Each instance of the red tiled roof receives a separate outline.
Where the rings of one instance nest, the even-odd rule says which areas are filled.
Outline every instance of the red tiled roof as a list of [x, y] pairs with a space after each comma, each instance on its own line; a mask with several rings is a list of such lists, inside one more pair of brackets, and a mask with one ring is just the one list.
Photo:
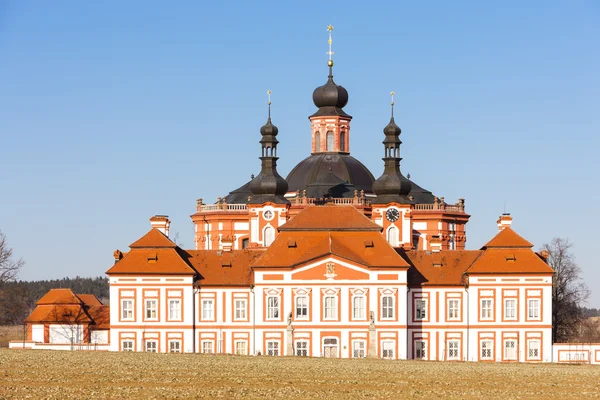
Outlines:
[[487, 243], [481, 249], [492, 248], [532, 248], [534, 245], [519, 235], [510, 227], [506, 227]]
[[74, 305], [78, 305], [82, 303], [81, 299], [74, 294], [70, 289], [64, 288], [55, 288], [57, 289], [52, 289], [39, 299], [36, 303], [38, 305], [49, 305], [62, 304], [64, 305], [69, 304]]
[[206, 250], [189, 250], [185, 252], [189, 255], [188, 261], [198, 272], [200, 276], [198, 283], [201, 286], [222, 286], [226, 285], [241, 286], [250, 286], [253, 282], [253, 276], [251, 268], [255, 260], [263, 254], [264, 250], [236, 250], [228, 251]]
[[91, 294], [78, 294], [77, 297], [84, 303], [89, 306], [101, 306], [102, 304], [96, 297], [95, 295]]
[[185, 275], [192, 275], [197, 272], [181, 257], [186, 253], [184, 251], [173, 248], [132, 248], [124, 257], [113, 265], [110, 269], [105, 272], [109, 275], [114, 274], [162, 274]]
[[[264, 254], [256, 263], [254, 267], [275, 267], [290, 268], [322, 257], [333, 255], [369, 267], [405, 267], [409, 266], [387, 242], [379, 232], [366, 230], [361, 232], [343, 231], [327, 231], [307, 232], [287, 231], [281, 232]], [[293, 247], [289, 246], [293, 241]]]
[[88, 313], [93, 321], [94, 329], [105, 330], [110, 328], [110, 306], [106, 305], [101, 305], [97, 306], [92, 306], [88, 309]]
[[374, 223], [370, 220], [361, 212], [351, 205], [334, 205], [314, 206], [307, 207], [286, 223], [279, 228], [280, 231], [289, 231], [294, 230], [311, 231], [328, 230], [337, 231], [342, 230], [349, 231], [381, 231], [382, 227]]
[[57, 304], [55, 305], [38, 305], [26, 319], [25, 322], [32, 323], [56, 322], [69, 323], [90, 323], [92, 320], [81, 305], [65, 305]]
[[129, 246], [131, 249], [138, 248], [175, 248], [178, 246], [173, 242], [169, 238], [156, 228], [152, 228], [149, 232]]
[[528, 248], [487, 248], [483, 253], [481, 257], [474, 262], [467, 272], [469, 274], [530, 274], [536, 274], [540, 273], [547, 274], [553, 274], [554, 270], [539, 257], [535, 252]]
[[463, 274], [483, 252], [478, 250], [443, 250], [438, 253], [433, 253], [429, 251], [417, 250], [407, 251], [399, 250], [400, 254], [406, 259], [411, 266], [408, 272], [408, 284], [412, 287], [438, 285], [442, 286], [449, 285], [463, 285]]

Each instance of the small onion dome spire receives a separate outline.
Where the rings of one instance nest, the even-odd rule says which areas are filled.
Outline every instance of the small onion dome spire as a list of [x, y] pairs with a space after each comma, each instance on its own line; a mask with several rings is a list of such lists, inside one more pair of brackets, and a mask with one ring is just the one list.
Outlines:
[[268, 119], [266, 124], [261, 127], [260, 131], [262, 136], [260, 143], [262, 148], [261, 165], [261, 172], [249, 182], [249, 188], [253, 196], [249, 202], [255, 204], [261, 204], [268, 201], [276, 203], [288, 203], [284, 196], [288, 188], [288, 184], [286, 180], [279, 175], [276, 169], [276, 162], [278, 159], [276, 153], [278, 141], [276, 137], [278, 133], [278, 129], [271, 121], [270, 110], [271, 102], [270, 97], [271, 93], [270, 89], [267, 93], [269, 97], [268, 104]]
[[400, 171], [400, 144], [402, 143], [399, 137], [401, 130], [395, 123], [393, 114], [394, 108], [394, 97], [395, 93], [391, 92], [392, 99], [391, 104], [391, 118], [389, 123], [383, 130], [385, 137], [383, 142], [385, 151], [384, 164], [384, 173], [373, 184], [373, 190], [378, 198], [377, 202], [386, 203], [394, 201], [410, 201], [407, 196], [412, 187], [411, 183], [408, 179], [404, 177]]
[[327, 28], [329, 35], [329, 51], [325, 54], [329, 55], [328, 65], [329, 69], [329, 75], [326, 84], [316, 88], [313, 93], [313, 102], [319, 109], [316, 113], [311, 116], [333, 116], [337, 115], [351, 117], [343, 111], [342, 108], [347, 105], [349, 96], [347, 90], [334, 82], [332, 68], [334, 64], [332, 57], [334, 53], [332, 50], [332, 36], [333, 26], [329, 25]]

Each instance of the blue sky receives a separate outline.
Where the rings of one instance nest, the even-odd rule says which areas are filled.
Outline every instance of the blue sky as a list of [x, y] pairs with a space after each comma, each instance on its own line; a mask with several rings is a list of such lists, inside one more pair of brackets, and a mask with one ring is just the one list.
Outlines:
[[596, 155], [600, 142], [600, 7], [596, 1], [414, 2], [277, 2], [156, 2], [152, 1], [56, 2], [10, 1], [0, 1], [0, 164], [3, 193], [0, 197], [0, 225], [15, 253], [27, 262], [20, 276], [23, 280], [100, 275], [111, 266], [113, 249], [124, 249], [149, 229], [148, 218], [155, 214], [169, 214], [183, 247], [193, 247], [192, 215], [197, 197], [210, 202], [241, 185], [260, 170], [258, 132], [266, 117], [266, 89], [273, 90], [272, 120], [279, 128], [279, 171], [284, 176], [310, 152], [309, 114], [313, 113], [312, 90], [326, 81], [327, 24], [334, 24], [335, 80], [347, 88], [351, 98], [345, 110], [353, 116], [351, 152], [378, 177], [383, 170], [382, 130], [389, 120], [389, 91], [396, 91], [396, 120], [402, 129], [402, 168], [415, 182], [452, 202], [464, 196], [470, 215], [467, 248], [478, 249], [497, 232], [496, 219], [504, 210], [514, 215], [513, 227], [538, 247], [556, 236], [570, 238], [584, 277], [593, 292], [589, 305], [600, 308], [600, 270], [596, 264], [600, 162]]

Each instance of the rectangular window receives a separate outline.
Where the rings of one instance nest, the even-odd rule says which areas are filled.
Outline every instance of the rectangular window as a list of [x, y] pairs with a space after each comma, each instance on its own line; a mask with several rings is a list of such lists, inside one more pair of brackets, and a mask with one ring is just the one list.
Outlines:
[[393, 341], [382, 341], [381, 346], [382, 344], [382, 358], [387, 359], [394, 359], [394, 352], [395, 342]]
[[247, 303], [246, 299], [236, 299], [235, 302], [235, 320], [246, 320], [247, 316]]
[[124, 299], [122, 300], [121, 301], [121, 320], [133, 320], [134, 318], [133, 310], [134, 308], [134, 304], [132, 299]]
[[214, 318], [214, 300], [210, 299], [206, 299], [202, 300], [202, 319], [205, 320], [213, 320]]
[[235, 354], [238, 355], [247, 355], [247, 341], [236, 341], [235, 344]]
[[337, 312], [336, 297], [332, 296], [327, 296], [325, 297], [324, 298], [324, 319], [337, 319]]
[[540, 360], [541, 358], [540, 345], [540, 341], [536, 339], [537, 340], [528, 340], [528, 359], [533, 360]]
[[366, 341], [362, 340], [354, 340], [352, 343], [352, 357], [355, 358], [365, 358], [366, 356]]
[[157, 305], [158, 301], [155, 299], [147, 299], [145, 302], [145, 318], [148, 319], [156, 319], [158, 318], [157, 309]]
[[202, 353], [207, 354], [213, 354], [214, 352], [214, 342], [212, 341], [202, 341]]
[[181, 320], [181, 300], [179, 299], [170, 299], [168, 303], [169, 308], [169, 312], [168, 314], [169, 320], [173, 320], [177, 321]]
[[516, 340], [506, 340], [504, 343], [504, 359], [507, 360], [516, 360], [517, 358], [517, 344]]
[[308, 317], [308, 298], [305, 296], [299, 296], [297, 297], [296, 298], [296, 319], [307, 319]]
[[480, 342], [481, 346], [481, 360], [493, 360], [493, 341], [491, 340], [483, 340]]
[[308, 341], [297, 341], [296, 344], [295, 351], [295, 355], [298, 356], [308, 356]]
[[529, 299], [528, 302], [528, 315], [529, 319], [539, 319], [540, 316], [539, 311], [539, 299]]
[[487, 319], [485, 320], [493, 319], [493, 303], [492, 299], [481, 299], [481, 319]]
[[279, 356], [279, 341], [267, 341], [267, 350], [266, 355], [271, 356]]
[[516, 299], [505, 299], [505, 319], [515, 319], [516, 317]]
[[271, 296], [267, 297], [267, 319], [279, 319], [279, 297], [275, 296]]
[[155, 353], [157, 352], [158, 342], [155, 340], [146, 340], [145, 344], [145, 348], [146, 352], [151, 352]]
[[449, 299], [448, 302], [448, 320], [458, 320], [460, 319], [460, 315], [459, 300], [457, 299]]
[[419, 299], [415, 300], [415, 318], [416, 320], [420, 320], [427, 319], [427, 300], [425, 299]]
[[413, 343], [415, 343], [415, 359], [426, 359], [427, 357], [427, 346], [426, 341], [422, 340], [417, 340]]
[[449, 340], [447, 343], [447, 349], [448, 353], [447, 358], [449, 360], [458, 360], [460, 356], [459, 350], [460, 342], [457, 340]]
[[392, 296], [382, 296], [382, 319], [393, 319], [394, 317], [394, 297]]
[[169, 352], [172, 353], [181, 353], [181, 341], [179, 340], [170, 340], [169, 343]]
[[130, 352], [134, 351], [134, 342], [131, 340], [123, 340], [122, 343], [122, 351], [130, 351]]
[[364, 320], [365, 318], [365, 297], [363, 296], [357, 296], [353, 297], [353, 319], [358, 320]]

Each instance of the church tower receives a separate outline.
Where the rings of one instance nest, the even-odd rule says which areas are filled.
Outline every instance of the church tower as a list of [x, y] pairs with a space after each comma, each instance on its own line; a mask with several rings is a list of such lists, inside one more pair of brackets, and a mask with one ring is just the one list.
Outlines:
[[249, 182], [249, 188], [252, 194], [248, 201], [248, 206], [250, 217], [250, 243], [262, 247], [268, 247], [274, 240], [279, 226], [287, 222], [287, 209], [290, 202], [284, 197], [288, 189], [288, 184], [285, 179], [280, 176], [276, 169], [278, 139], [277, 141], [278, 128], [272, 124], [270, 115], [271, 103], [270, 99], [271, 91], [266, 91], [269, 97], [268, 104], [268, 119], [266, 123], [260, 130], [262, 137], [260, 141], [262, 150], [261, 163], [261, 173]]
[[312, 136], [312, 154], [329, 153], [336, 153], [349, 154], [350, 150], [350, 126], [351, 116], [344, 112], [343, 107], [347, 105], [348, 101], [348, 93], [345, 88], [335, 83], [333, 79], [333, 65], [332, 36], [333, 26], [328, 25], [329, 39], [329, 58], [328, 62], [329, 70], [329, 75], [326, 84], [315, 89], [313, 93], [313, 101], [318, 110], [314, 114], [310, 116]]

